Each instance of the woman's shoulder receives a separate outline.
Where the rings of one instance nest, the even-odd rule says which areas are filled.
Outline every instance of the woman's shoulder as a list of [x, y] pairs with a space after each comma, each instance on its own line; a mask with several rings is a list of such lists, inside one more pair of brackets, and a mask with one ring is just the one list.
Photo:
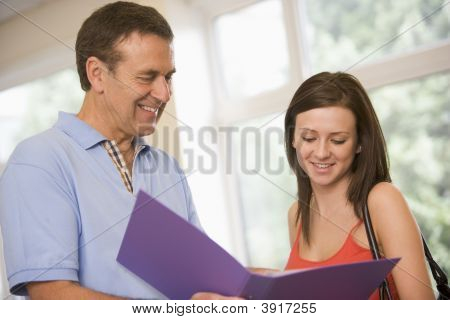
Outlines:
[[393, 184], [391, 182], [383, 181], [384, 182], [380, 182], [373, 186], [369, 193], [369, 198], [372, 194], [372, 196], [378, 196], [388, 193], [386, 194], [391, 194], [396, 192], [400, 193], [400, 190]]
[[375, 229], [380, 226], [384, 228], [390, 226], [394, 227], [394, 226], [405, 223], [404, 222], [413, 220], [412, 214], [406, 201], [406, 200], [400, 190], [394, 185], [388, 182], [380, 182], [373, 187], [368, 196], [368, 206], [371, 218], [373, 222]]
[[376, 208], [381, 207], [383, 208], [387, 206], [398, 205], [402, 205], [406, 204], [404, 197], [400, 190], [395, 186], [391, 183], [387, 182], [380, 182], [375, 185], [371, 190], [368, 196], [368, 202], [369, 208], [374, 207]]

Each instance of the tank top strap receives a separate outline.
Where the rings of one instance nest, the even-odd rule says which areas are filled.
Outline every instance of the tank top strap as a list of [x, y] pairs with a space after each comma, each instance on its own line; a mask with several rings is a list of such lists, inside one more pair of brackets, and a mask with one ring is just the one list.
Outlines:
[[298, 228], [296, 237], [294, 242], [294, 246], [297, 245], [299, 245], [299, 241], [302, 228], [302, 224], [301, 221], [298, 225]]
[[349, 235], [353, 235], [352, 234], [363, 222], [363, 221], [361, 218], [350, 231], [349, 234]]

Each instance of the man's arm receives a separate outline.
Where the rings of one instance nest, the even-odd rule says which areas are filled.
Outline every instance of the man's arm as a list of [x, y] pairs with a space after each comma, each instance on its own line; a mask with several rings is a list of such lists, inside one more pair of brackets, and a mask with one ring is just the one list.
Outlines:
[[30, 282], [27, 287], [30, 298], [36, 300], [109, 300], [126, 299], [124, 298], [106, 294], [83, 287], [78, 284], [80, 283], [69, 281], [61, 281]]

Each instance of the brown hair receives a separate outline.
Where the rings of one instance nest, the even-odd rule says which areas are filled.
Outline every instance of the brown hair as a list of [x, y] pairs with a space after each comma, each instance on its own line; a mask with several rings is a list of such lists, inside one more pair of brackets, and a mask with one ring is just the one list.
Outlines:
[[120, 53], [115, 50], [115, 45], [133, 32], [137, 31], [141, 34], [154, 34], [169, 41], [173, 40], [173, 33], [168, 23], [162, 15], [154, 8], [140, 5], [135, 3], [118, 1], [114, 3], [108, 4], [98, 9], [89, 17], [85, 20], [78, 33], [75, 47], [76, 51], [76, 59], [78, 72], [82, 89], [86, 91], [90, 90], [91, 86], [86, 73], [86, 62], [89, 57], [94, 56], [107, 64], [109, 71], [114, 71], [116, 65], [121, 59]]
[[362, 214], [369, 192], [374, 185], [383, 181], [390, 182], [389, 165], [385, 141], [380, 124], [368, 95], [358, 80], [352, 75], [340, 72], [335, 73], [323, 72], [313, 76], [302, 83], [293, 96], [285, 116], [285, 147], [289, 165], [297, 177], [298, 197], [297, 222], [301, 218], [302, 232], [307, 243], [309, 243], [310, 235], [310, 205], [312, 193], [312, 188], [308, 176], [299, 165], [295, 149], [293, 144], [296, 116], [301, 113], [316, 108], [331, 106], [341, 106], [349, 109], [355, 115], [358, 145], [361, 146], [361, 152], [356, 155], [351, 168], [352, 174], [347, 193], [347, 200], [353, 205], [356, 215], [362, 219]]

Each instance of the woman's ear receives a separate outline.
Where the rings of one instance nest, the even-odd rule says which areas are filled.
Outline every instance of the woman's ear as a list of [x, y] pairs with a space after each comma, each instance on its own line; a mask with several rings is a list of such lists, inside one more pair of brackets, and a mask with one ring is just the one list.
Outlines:
[[105, 78], [104, 76], [107, 71], [106, 66], [96, 57], [89, 57], [86, 62], [86, 71], [87, 77], [91, 85], [92, 90], [98, 93], [102, 93], [104, 90], [104, 82]]
[[359, 145], [358, 146], [355, 153], [357, 154], [361, 153], [362, 147], [363, 146]]

